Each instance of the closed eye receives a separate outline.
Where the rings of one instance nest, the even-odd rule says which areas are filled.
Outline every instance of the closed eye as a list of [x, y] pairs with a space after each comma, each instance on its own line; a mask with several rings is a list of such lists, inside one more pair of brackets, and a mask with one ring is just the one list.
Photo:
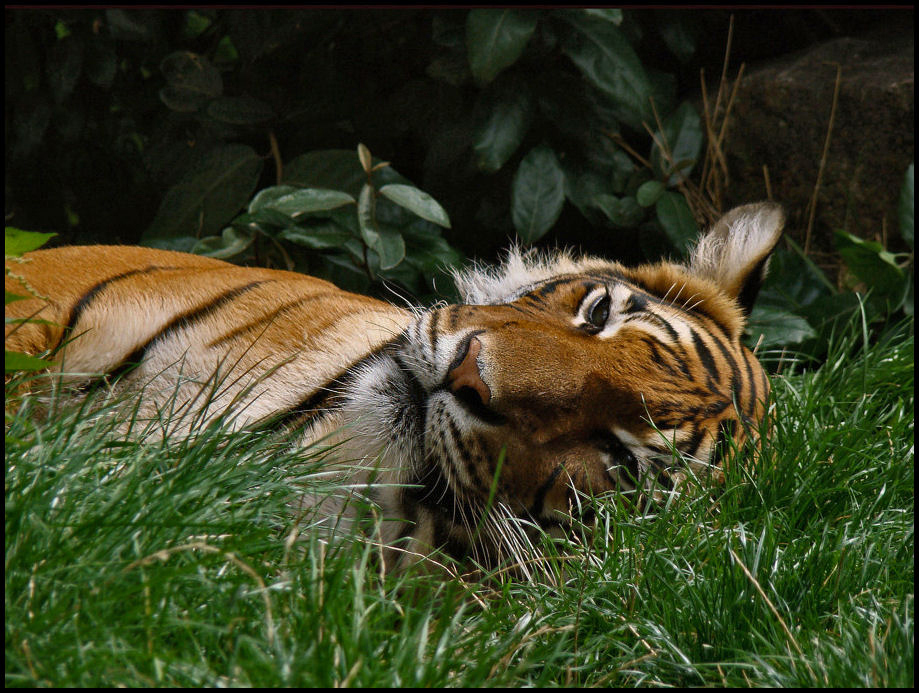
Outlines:
[[593, 442], [600, 451], [605, 453], [610, 456], [614, 465], [620, 466], [624, 468], [632, 478], [630, 481], [637, 484], [640, 472], [638, 459], [626, 445], [615, 434], [605, 431], [599, 431], [592, 436]]

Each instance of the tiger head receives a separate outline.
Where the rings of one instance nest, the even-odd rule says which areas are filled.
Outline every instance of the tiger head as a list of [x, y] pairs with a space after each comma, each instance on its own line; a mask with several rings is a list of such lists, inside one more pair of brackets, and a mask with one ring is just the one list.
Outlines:
[[783, 212], [776, 204], [743, 205], [727, 214], [701, 239], [685, 265], [666, 262], [632, 268], [594, 258], [573, 259], [566, 254], [547, 259], [515, 253], [498, 269], [467, 271], [456, 278], [465, 301], [424, 312], [386, 352], [391, 374], [377, 387], [389, 404], [374, 401], [374, 415], [387, 422], [380, 434], [402, 437], [402, 449], [413, 449], [412, 472], [399, 504], [427, 545], [464, 545], [486, 504], [546, 526], [564, 522], [583, 493], [666, 491], [688, 474], [720, 477], [716, 451], [727, 432], [741, 439], [762, 418], [769, 387], [765, 371], [741, 340], [745, 320], [765, 273], [768, 257], [782, 234]]

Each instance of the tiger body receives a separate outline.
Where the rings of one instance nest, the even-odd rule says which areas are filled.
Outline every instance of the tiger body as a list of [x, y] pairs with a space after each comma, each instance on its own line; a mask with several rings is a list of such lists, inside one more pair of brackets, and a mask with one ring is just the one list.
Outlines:
[[[513, 253], [499, 269], [466, 271], [456, 277], [463, 303], [413, 311], [340, 290], [329, 282], [286, 271], [239, 267], [217, 260], [163, 250], [113, 246], [76, 247], [34, 251], [7, 276], [7, 290], [21, 295], [25, 283], [37, 296], [8, 305], [8, 317], [34, 316], [54, 324], [26, 323], [7, 331], [7, 348], [37, 355], [57, 348], [58, 370], [78, 383], [106, 376], [116, 390], [140, 391], [147, 415], [180, 411], [194, 427], [232, 406], [239, 426], [265, 421], [300, 432], [300, 443], [334, 446], [335, 469], [347, 486], [380, 506], [387, 563], [440, 548], [490, 561], [515, 555], [513, 541], [496, 522], [520, 519], [550, 528], [564, 523], [581, 495], [673, 487], [687, 473], [718, 478], [717, 445], [727, 429], [740, 438], [762, 418], [769, 389], [765, 371], [740, 340], [745, 318], [784, 220], [777, 205], [745, 205], [727, 214], [700, 242], [687, 265], [662, 263], [631, 268], [596, 258], [536, 257]], [[334, 526], [348, 511], [348, 500], [304, 499]], [[481, 517], [497, 518], [482, 532]]]

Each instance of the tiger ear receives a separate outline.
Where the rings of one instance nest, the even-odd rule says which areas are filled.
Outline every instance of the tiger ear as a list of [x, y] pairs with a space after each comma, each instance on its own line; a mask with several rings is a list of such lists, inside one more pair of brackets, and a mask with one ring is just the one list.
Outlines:
[[765, 277], [769, 258], [781, 236], [785, 218], [782, 206], [769, 202], [739, 206], [725, 214], [701, 239], [692, 252], [688, 265], [691, 273], [714, 282], [739, 303], [745, 314], [749, 314]]

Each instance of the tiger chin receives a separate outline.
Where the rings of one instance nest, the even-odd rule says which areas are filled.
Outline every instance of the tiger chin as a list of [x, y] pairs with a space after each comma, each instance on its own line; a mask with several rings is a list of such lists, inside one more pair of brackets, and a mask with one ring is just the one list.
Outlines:
[[113, 246], [65, 247], [32, 252], [7, 275], [7, 291], [33, 296], [7, 306], [7, 317], [37, 317], [46, 322], [7, 326], [7, 348], [32, 354], [56, 353], [58, 370], [85, 390], [103, 379], [111, 392], [138, 392], [151, 418], [167, 399], [201, 421], [233, 405], [236, 423], [296, 431], [299, 444], [334, 447], [329, 469], [347, 490], [338, 496], [304, 497], [302, 506], [315, 512], [330, 534], [358, 514], [362, 499], [377, 506], [386, 567], [398, 568], [438, 550], [490, 564], [524, 560], [528, 527], [564, 528], [585, 496], [666, 492], [688, 475], [720, 479], [719, 449], [727, 433], [740, 443], [763, 418], [770, 384], [762, 367], [740, 338], [785, 219], [780, 206], [763, 202], [731, 210], [702, 237], [685, 265], [666, 262], [629, 268], [598, 258], [511, 252], [503, 265], [457, 273], [461, 304], [410, 310], [342, 291], [328, 282], [287, 271], [240, 267], [205, 257], [148, 248]]

